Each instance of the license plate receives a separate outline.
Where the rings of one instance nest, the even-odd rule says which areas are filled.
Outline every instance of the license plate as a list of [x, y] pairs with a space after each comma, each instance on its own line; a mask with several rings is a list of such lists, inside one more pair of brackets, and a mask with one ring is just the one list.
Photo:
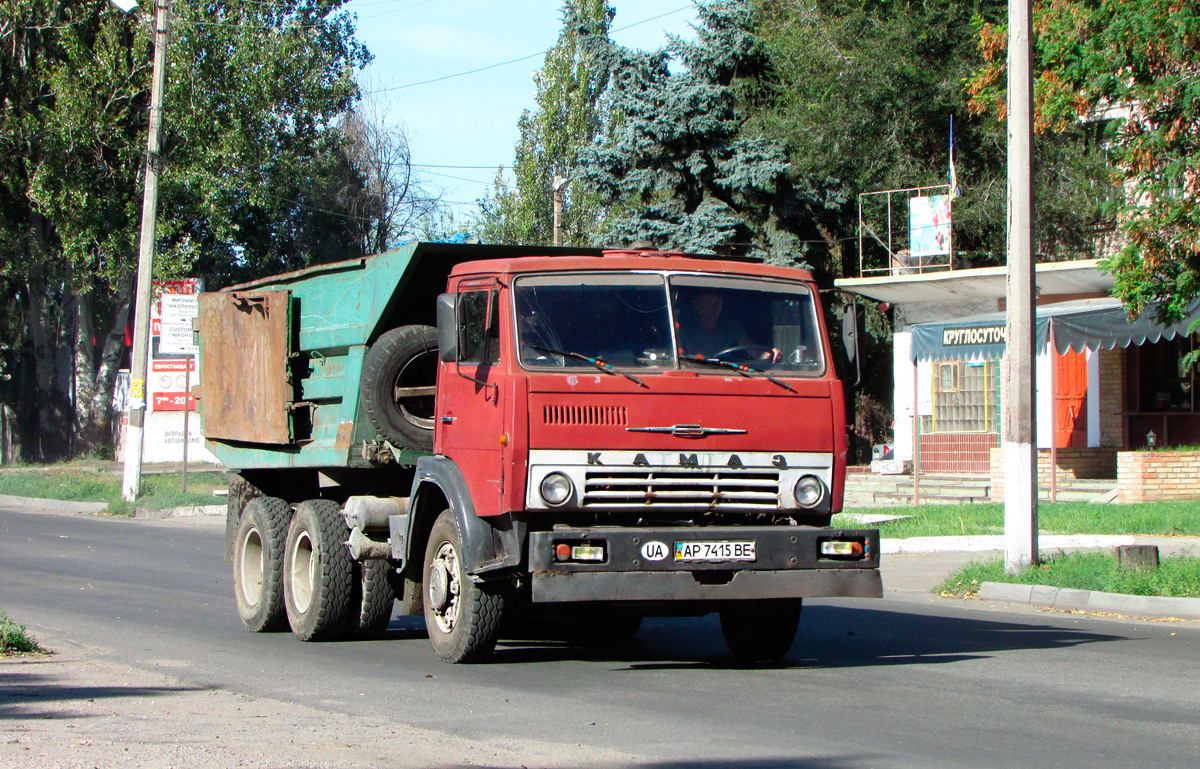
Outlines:
[[752, 541], [676, 541], [674, 545], [674, 561], [679, 562], [734, 561], [756, 561], [756, 543]]

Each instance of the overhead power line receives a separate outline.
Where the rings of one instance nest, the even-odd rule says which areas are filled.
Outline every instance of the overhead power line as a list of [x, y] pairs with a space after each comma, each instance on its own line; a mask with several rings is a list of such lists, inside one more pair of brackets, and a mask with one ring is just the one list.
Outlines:
[[[543, 56], [550, 51], [552, 47], [528, 55], [465, 71], [416, 82], [364, 92], [364, 95], [376, 95], [439, 82], [478, 73]], [[691, 9], [694, 7], [690, 4], [613, 30], [609, 34], [620, 32], [675, 14]]]

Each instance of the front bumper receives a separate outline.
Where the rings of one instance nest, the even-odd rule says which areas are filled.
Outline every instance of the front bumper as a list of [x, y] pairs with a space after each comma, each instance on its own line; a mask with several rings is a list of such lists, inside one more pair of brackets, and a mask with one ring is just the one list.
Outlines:
[[[533, 603], [681, 601], [703, 601], [819, 597], [883, 597], [879, 569], [879, 538], [877, 530], [808, 528], [789, 526], [761, 527], [668, 527], [652, 529], [605, 527], [563, 529], [529, 534], [529, 555]], [[674, 557], [677, 542], [754, 541], [757, 556], [754, 561], [679, 562]], [[606, 557], [602, 562], [557, 561], [553, 553], [558, 544], [602, 546]], [[821, 543], [827, 540], [853, 540], [863, 544], [863, 557], [851, 559], [820, 556]], [[646, 553], [655, 551], [654, 545], [665, 545], [666, 557], [646, 558]]]

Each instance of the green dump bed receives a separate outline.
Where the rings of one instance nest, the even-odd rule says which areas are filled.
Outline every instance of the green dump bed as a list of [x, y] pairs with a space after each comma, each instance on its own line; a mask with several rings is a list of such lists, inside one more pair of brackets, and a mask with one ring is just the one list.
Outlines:
[[466, 261], [553, 253], [555, 249], [425, 243], [412, 243], [379, 255], [320, 266], [251, 282], [200, 295], [199, 336], [200, 382], [198, 404], [203, 432], [214, 455], [230, 469], [370, 466], [366, 455], [379, 448], [376, 434], [359, 405], [359, 388], [365, 351], [380, 334], [402, 325], [435, 325], [435, 302], [453, 266]]

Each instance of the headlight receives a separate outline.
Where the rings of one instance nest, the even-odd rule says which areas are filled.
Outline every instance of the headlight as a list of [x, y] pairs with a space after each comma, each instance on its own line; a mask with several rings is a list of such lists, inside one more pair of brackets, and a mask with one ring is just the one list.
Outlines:
[[540, 494], [543, 500], [550, 506], [561, 506], [571, 498], [573, 491], [573, 484], [568, 476], [559, 472], [553, 472], [544, 477], [540, 485]]
[[825, 494], [825, 486], [819, 478], [811, 475], [804, 475], [797, 481], [794, 490], [794, 494], [796, 501], [801, 507], [810, 508], [821, 502]]

